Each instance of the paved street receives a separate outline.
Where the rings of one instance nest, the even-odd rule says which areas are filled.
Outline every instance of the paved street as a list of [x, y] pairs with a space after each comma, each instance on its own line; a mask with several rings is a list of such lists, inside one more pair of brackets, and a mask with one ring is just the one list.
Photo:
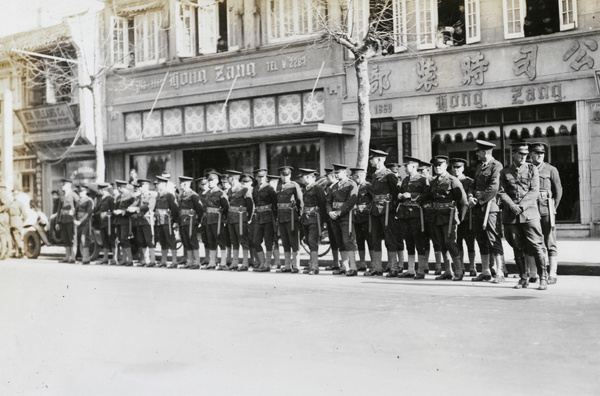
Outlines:
[[243, 395], [508, 395], [600, 395], [597, 369], [600, 364], [600, 277], [561, 276], [558, 284], [544, 292], [533, 289], [513, 291], [514, 277], [502, 285], [434, 281], [431, 274], [426, 281], [322, 275], [238, 273], [121, 267], [68, 265], [42, 259], [0, 261], [0, 338], [0, 395]]

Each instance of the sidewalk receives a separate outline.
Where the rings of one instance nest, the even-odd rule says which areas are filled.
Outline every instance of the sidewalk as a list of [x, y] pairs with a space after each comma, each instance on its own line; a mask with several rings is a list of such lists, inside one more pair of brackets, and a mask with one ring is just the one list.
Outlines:
[[[559, 262], [558, 275], [585, 275], [600, 276], [600, 239], [596, 238], [576, 238], [572, 239], [558, 239]], [[53, 246], [43, 246], [41, 253], [40, 258], [61, 258], [64, 254], [64, 248]], [[515, 273], [517, 272], [512, 249], [504, 239], [503, 241], [505, 256], [505, 260], [510, 273]], [[329, 253], [320, 258], [320, 266], [323, 267], [332, 264], [332, 255]], [[308, 262], [309, 256], [302, 248], [300, 254], [300, 259], [303, 265]], [[430, 268], [433, 268], [433, 264], [435, 259], [432, 251], [429, 258]], [[477, 250], [476, 263], [481, 264], [479, 253]], [[384, 248], [383, 261], [387, 260], [385, 249]], [[180, 256], [184, 253], [180, 250], [179, 254]], [[403, 260], [407, 261], [406, 254]], [[201, 251], [202, 256], [205, 253]]]

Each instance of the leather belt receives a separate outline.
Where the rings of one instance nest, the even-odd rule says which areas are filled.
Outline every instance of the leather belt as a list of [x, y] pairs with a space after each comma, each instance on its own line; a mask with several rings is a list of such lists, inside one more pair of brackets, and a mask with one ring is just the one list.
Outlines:
[[450, 209], [455, 207], [455, 206], [454, 202], [434, 202], [433, 205], [434, 209]]
[[245, 207], [236, 207], [230, 206], [229, 208], [229, 212], [234, 213], [245, 213], [247, 212], [247, 208]]
[[374, 195], [373, 200], [377, 202], [390, 202], [391, 200], [391, 195], [389, 194], [383, 194], [379, 195]]
[[[401, 206], [414, 207], [418, 207], [422, 206], [417, 202], [408, 201], [404, 202], [401, 202], [400, 204]], [[431, 204], [423, 204], [423, 208], [430, 207], [431, 207]]]
[[319, 212], [319, 207], [317, 206], [313, 206], [311, 207], [304, 207], [303, 212], [304, 214], [308, 215], [315, 214]]
[[194, 216], [196, 213], [194, 209], [181, 209], [181, 214], [184, 216]]
[[167, 209], [156, 208], [155, 211], [158, 215], [161, 215], [170, 214], [170, 211], [171, 210]]
[[272, 210], [272, 205], [259, 205], [261, 206], [256, 206], [256, 212], [267, 212]]
[[278, 203], [277, 205], [278, 209], [293, 209], [293, 203]]
[[332, 207], [335, 209], [339, 209], [346, 203], [344, 202], [339, 202], [337, 201], [332, 203]]
[[207, 213], [220, 213], [221, 211], [222, 210], [218, 207], [208, 207], [207, 209]]
[[360, 213], [363, 212], [368, 211], [369, 209], [369, 205], [367, 204], [358, 204], [356, 208], [356, 211]]

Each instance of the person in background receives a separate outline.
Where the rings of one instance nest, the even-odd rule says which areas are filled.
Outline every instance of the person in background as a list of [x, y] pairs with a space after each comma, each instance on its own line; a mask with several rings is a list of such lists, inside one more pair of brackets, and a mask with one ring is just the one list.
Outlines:
[[[100, 236], [103, 248], [103, 257], [101, 261], [97, 261], [96, 264], [109, 264], [109, 252], [114, 249], [115, 238], [115, 234], [113, 231], [112, 216], [112, 212], [114, 208], [114, 199], [109, 188], [111, 186], [107, 183], [98, 183], [98, 188], [101, 194], [101, 197], [94, 210], [93, 216], [96, 217], [96, 221], [99, 226]], [[116, 256], [116, 251], [112, 254]]]
[[77, 207], [76, 216], [74, 222], [77, 232], [77, 242], [80, 248], [81, 254], [81, 264], [84, 265], [90, 264], [90, 253], [89, 248], [91, 245], [91, 240], [93, 237], [91, 227], [91, 219], [94, 207], [94, 202], [88, 195], [88, 187], [83, 185], [78, 186], [79, 199], [79, 203]]
[[63, 178], [61, 181], [61, 188], [63, 192], [57, 212], [50, 217], [53, 218], [57, 218], [57, 228], [60, 233], [62, 242], [65, 247], [65, 258], [59, 262], [64, 263], [75, 263], [75, 231], [74, 218], [78, 202], [78, 198], [72, 188], [73, 182], [69, 179]]
[[[459, 224], [457, 235], [457, 242], [460, 253], [461, 262], [464, 267], [464, 248], [463, 240], [466, 245], [469, 263], [470, 276], [477, 276], [475, 261], [475, 238], [473, 232], [473, 220], [471, 208], [469, 208], [464, 221]], [[473, 183], [473, 179], [465, 175], [464, 172], [467, 162], [465, 159], [459, 158], [451, 158], [450, 160], [452, 173], [461, 183], [465, 192], [470, 190]]]
[[302, 225], [303, 234], [310, 251], [310, 255], [309, 268], [303, 272], [313, 276], [319, 274], [319, 266], [318, 261], [319, 255], [318, 251], [321, 233], [322, 222], [326, 217], [326, 196], [323, 187], [316, 183], [316, 169], [298, 168], [302, 177], [305, 185], [303, 192], [304, 207], [300, 221]]

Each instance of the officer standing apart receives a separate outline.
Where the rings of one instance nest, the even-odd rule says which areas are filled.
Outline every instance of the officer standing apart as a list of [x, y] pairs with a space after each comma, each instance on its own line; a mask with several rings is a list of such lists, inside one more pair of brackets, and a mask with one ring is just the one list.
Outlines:
[[[476, 140], [477, 145], [476, 152], [477, 157], [480, 162], [476, 170], [473, 184], [468, 194], [468, 199], [473, 215], [475, 237], [478, 243], [482, 264], [482, 272], [476, 277], [471, 280], [475, 282], [491, 280], [490, 255], [496, 256], [496, 262], [503, 263], [503, 249], [499, 227], [498, 218], [499, 207], [497, 203], [497, 197], [500, 185], [500, 173], [503, 168], [502, 164], [493, 158], [492, 151], [496, 144], [481, 140]], [[501, 268], [496, 274], [495, 283], [504, 282]]]
[[335, 238], [338, 243], [342, 264], [340, 269], [333, 272], [334, 275], [339, 274], [344, 274], [347, 276], [357, 276], [357, 270], [355, 259], [356, 244], [355, 244], [352, 215], [357, 200], [358, 188], [357, 184], [348, 177], [347, 166], [340, 164], [332, 164], [338, 181], [332, 188], [331, 194], [328, 198], [327, 209], [329, 216], [332, 220], [332, 229]]
[[92, 233], [91, 226], [91, 217], [94, 207], [94, 202], [88, 195], [88, 187], [81, 185], [78, 190], [79, 194], [79, 203], [77, 207], [76, 217], [74, 221], [77, 232], [77, 242], [81, 249], [81, 264], [85, 265], [90, 264], [90, 255], [89, 248], [91, 244]]
[[460, 258], [460, 252], [456, 241], [458, 224], [462, 223], [468, 207], [466, 195], [461, 183], [458, 179], [447, 172], [448, 162], [448, 157], [439, 154], [432, 159], [433, 169], [435, 175], [431, 181], [428, 195], [432, 198], [434, 213], [432, 229], [433, 233], [433, 238], [441, 248], [441, 251], [449, 251], [455, 270], [454, 274], [450, 263], [445, 264], [445, 272], [436, 278], [436, 280], [447, 280], [462, 281], [464, 273], [464, 267]]
[[146, 179], [136, 179], [139, 186], [139, 193], [134, 202], [127, 210], [131, 215], [134, 226], [136, 239], [137, 244], [141, 250], [140, 255], [140, 262], [139, 266], [143, 266], [152, 267], [156, 265], [155, 250], [153, 239], [153, 231], [152, 224], [154, 220], [154, 210], [156, 203], [156, 197], [149, 189], [151, 181]]
[[[217, 249], [221, 232], [223, 227], [223, 219], [227, 216], [229, 207], [228, 203], [227, 196], [218, 186], [220, 174], [214, 171], [207, 174], [208, 186], [208, 190], [205, 195], [206, 211], [206, 222], [207, 244], [209, 251], [209, 262], [206, 268], [208, 270], [217, 268]], [[228, 270], [227, 263], [227, 256], [224, 250], [222, 250], [221, 258], [221, 262], [218, 268], [220, 270]]]
[[351, 168], [352, 173], [351, 177], [358, 187], [357, 202], [354, 210], [353, 217], [355, 236], [359, 258], [359, 262], [357, 266], [358, 271], [367, 270], [365, 244], [368, 246], [371, 261], [374, 255], [372, 237], [370, 212], [373, 199], [372, 184], [366, 181], [366, 170], [359, 168]]
[[303, 194], [304, 206], [301, 219], [303, 233], [310, 251], [310, 257], [309, 268], [303, 272], [311, 275], [315, 275], [319, 273], [318, 257], [319, 257], [318, 249], [322, 230], [323, 222], [326, 218], [327, 208], [326, 210], [327, 200], [323, 187], [316, 183], [316, 170], [303, 168], [298, 168], [305, 184]]
[[[154, 229], [155, 241], [161, 245], [161, 262], [157, 264], [157, 267], [175, 268], [177, 261], [177, 253], [176, 242], [173, 230], [174, 223], [179, 219], [179, 209], [174, 194], [169, 191], [173, 189], [168, 188], [169, 179], [162, 176], [157, 176], [157, 187], [158, 195], [156, 200]], [[171, 250], [172, 258], [172, 262], [167, 265], [168, 250]]]
[[75, 256], [76, 252], [74, 248], [75, 230], [74, 219], [78, 198], [72, 188], [72, 180], [63, 178], [61, 181], [61, 188], [63, 192], [63, 195], [60, 200], [57, 212], [51, 216], [53, 217], [57, 216], [57, 227], [59, 228], [61, 239], [65, 247], [65, 259], [60, 261], [63, 263], [75, 263]]
[[98, 188], [101, 193], [101, 198], [98, 204], [94, 209], [94, 216], [97, 216], [98, 220], [100, 234], [103, 250], [103, 259], [95, 264], [109, 264], [109, 253], [112, 249], [114, 245], [114, 235], [112, 231], [112, 212], [114, 209], [114, 199], [109, 190], [109, 183], [98, 183]]
[[[556, 234], [555, 214], [562, 198], [563, 190], [559, 174], [557, 168], [544, 161], [547, 148], [546, 143], [531, 143], [530, 148], [531, 153], [530, 156], [532, 163], [538, 168], [539, 178], [539, 190], [538, 207], [541, 217], [541, 225], [544, 238], [544, 248], [549, 260], [548, 280], [548, 284], [555, 284], [557, 281], [557, 268], [558, 264]], [[530, 256], [526, 253], [529, 261], [535, 263], [534, 258]], [[530, 264], [529, 268], [531, 273], [535, 273], [535, 269]]]
[[537, 204], [539, 193], [539, 176], [538, 169], [534, 164], [525, 162], [529, 152], [526, 142], [512, 143], [513, 162], [511, 166], [502, 170], [500, 174], [500, 187], [499, 196], [504, 209], [502, 219], [505, 226], [505, 237], [513, 249], [520, 278], [517, 289], [528, 287], [528, 275], [524, 257], [524, 250], [530, 250], [534, 256], [540, 281], [539, 290], [545, 290], [547, 286], [547, 274], [543, 254], [543, 236], [540, 221], [540, 216]]
[[[255, 205], [254, 232], [252, 244], [253, 244], [259, 258], [260, 266], [254, 270], [260, 272], [269, 272], [270, 268], [275, 232], [275, 214], [277, 210], [277, 195], [274, 188], [270, 185], [267, 179], [267, 169], [260, 168], [254, 171], [258, 185], [253, 191], [253, 197]], [[262, 246], [263, 240], [265, 244], [266, 254]]]
[[395, 232], [395, 198], [398, 193], [398, 179], [396, 175], [385, 166], [385, 160], [388, 154], [383, 151], [370, 149], [370, 164], [375, 170], [372, 176], [372, 188], [373, 200], [370, 212], [370, 217], [373, 247], [372, 268], [364, 273], [365, 276], [380, 276], [383, 274], [382, 257], [382, 241], [385, 240], [388, 257], [395, 272], [392, 274], [396, 277], [398, 273], [397, 252], [398, 247], [397, 236]]
[[278, 169], [280, 176], [280, 182], [277, 189], [278, 207], [278, 224], [284, 251], [285, 265], [279, 272], [299, 273], [297, 259], [299, 240], [299, 230], [300, 226], [298, 213], [302, 213], [303, 207], [303, 198], [301, 189], [297, 182], [291, 181], [291, 176], [293, 168], [290, 166], [283, 166]]
[[[464, 220], [459, 224], [457, 234], [457, 242], [463, 267], [464, 267], [464, 250], [463, 241], [467, 245], [467, 249], [469, 264], [470, 276], [477, 277], [475, 262], [475, 238], [473, 232], [473, 220], [471, 207], [469, 208]], [[464, 172], [467, 162], [465, 159], [459, 158], [451, 158], [450, 161], [453, 176], [455, 176], [461, 183], [465, 192], [470, 191], [473, 183], [473, 179], [465, 175]]]
[[[405, 156], [404, 159], [406, 173], [409, 175], [401, 182], [398, 198], [400, 201], [399, 206], [399, 210], [397, 215], [403, 228], [402, 233], [405, 239], [408, 257], [408, 271], [397, 276], [401, 278], [407, 278], [424, 279], [429, 270], [428, 262], [428, 258], [425, 253], [428, 242], [427, 236], [424, 232], [424, 219], [423, 210], [420, 203], [422, 195], [425, 195], [429, 189], [428, 180], [418, 172], [418, 168], [420, 160], [413, 157]], [[415, 275], [415, 249], [418, 256], [418, 267], [417, 272]]]

